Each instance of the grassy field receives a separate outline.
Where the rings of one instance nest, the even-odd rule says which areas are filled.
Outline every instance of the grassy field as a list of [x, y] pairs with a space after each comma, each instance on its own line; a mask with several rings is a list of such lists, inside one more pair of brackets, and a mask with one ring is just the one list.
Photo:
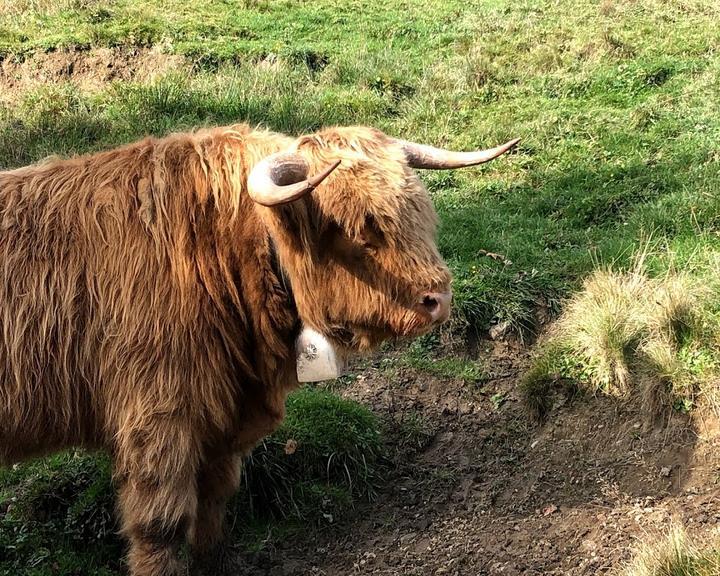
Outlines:
[[[720, 232], [720, 6], [714, 0], [545, 0], [345, 1], [113, 0], [0, 0], [0, 63], [10, 75], [33, 77], [33, 64], [69, 49], [76, 56], [110, 53], [127, 70], [141, 57], [151, 64], [172, 57], [173, 66], [160, 74], [128, 76], [86, 90], [80, 70], [22, 88], [0, 75], [0, 169], [22, 165], [52, 154], [68, 155], [110, 147], [144, 136], [208, 125], [247, 122], [297, 135], [330, 124], [371, 124], [400, 137], [460, 149], [491, 146], [517, 136], [523, 140], [516, 152], [482, 168], [422, 174], [441, 217], [440, 247], [455, 276], [456, 310], [452, 334], [486, 330], [489, 324], [506, 322], [524, 337], [535, 331], [538, 308], [564, 314], [525, 381], [531, 403], [540, 413], [554, 374], [568, 375], [607, 392], [625, 392], [633, 379], [647, 381], [648, 371], [671, 392], [670, 403], [683, 412], [714, 392], [703, 387], [716, 371], [720, 310], [716, 302]], [[440, 376], [481, 382], [484, 369], [459, 358], [433, 359], [434, 340], [428, 339], [409, 350], [404, 363]], [[670, 295], [662, 316], [648, 295]]]
[[[516, 135], [524, 138], [519, 152], [483, 168], [424, 175], [442, 218], [441, 249], [456, 274], [458, 319], [483, 328], [493, 318], [531, 327], [533, 309], [542, 301], [552, 304], [578, 287], [586, 273], [603, 263], [629, 264], [639, 246], [650, 237], [659, 251], [650, 269], [666, 269], [670, 251], [676, 266], [685, 267], [699, 250], [717, 247], [720, 223], [717, 139], [720, 128], [718, 73], [720, 60], [714, 48], [720, 29], [720, 9], [712, 2], [548, 2], [374, 2], [246, 2], [243, 9], [230, 9], [227, 2], [45, 1], [5, 1], [0, 14], [0, 50], [13, 60], [58, 47], [138, 47], [185, 56], [183, 69], [149, 83], [117, 82], [91, 95], [65, 82], [23, 93], [0, 110], [0, 166], [16, 166], [53, 154], [69, 154], [111, 146], [149, 133], [160, 134], [201, 125], [247, 121], [294, 134], [313, 130], [324, 124], [371, 124], [400, 136], [461, 149], [494, 144]], [[488, 258], [485, 251], [505, 256], [501, 261]]]

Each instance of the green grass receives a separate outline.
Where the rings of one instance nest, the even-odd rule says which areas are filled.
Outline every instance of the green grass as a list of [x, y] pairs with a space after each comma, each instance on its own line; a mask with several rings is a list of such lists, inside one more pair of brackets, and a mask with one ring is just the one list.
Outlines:
[[479, 385], [488, 378], [483, 365], [477, 361], [470, 360], [447, 353], [440, 340], [438, 332], [434, 332], [415, 341], [408, 347], [407, 351], [400, 356], [399, 363], [413, 368], [441, 379], [456, 379], [471, 384]]
[[340, 506], [352, 504], [353, 498], [373, 496], [379, 479], [378, 470], [382, 454], [382, 446], [378, 422], [366, 408], [319, 389], [306, 388], [296, 392], [288, 398], [286, 419], [278, 430], [254, 451], [245, 470], [245, 479], [242, 499], [248, 499], [252, 509], [271, 513], [277, 517], [295, 516], [300, 518], [317, 516], [317, 510], [324, 509], [323, 500], [328, 500]]
[[110, 467], [107, 458], [80, 453], [65, 453], [9, 469], [0, 470], [0, 534], [0, 575], [41, 576], [52, 574], [83, 574], [106, 576], [118, 573], [124, 547], [116, 535], [117, 529], [114, 512], [114, 496], [110, 479]]
[[[268, 531], [292, 533], [308, 523], [326, 524], [344, 516], [357, 500], [372, 497], [379, 479], [383, 449], [378, 422], [366, 408], [323, 391], [306, 388], [291, 395], [287, 404], [287, 417], [280, 429], [256, 448], [244, 469], [242, 489], [229, 507], [230, 522], [240, 543], [248, 547], [257, 547]], [[0, 470], [0, 576], [109, 576], [120, 573], [124, 544], [118, 536], [110, 464], [105, 456], [77, 452], [66, 453]], [[294, 451], [285, 449], [293, 441]]]
[[[223, 2], [143, 2], [119, 0], [108, 5], [88, 0], [5, 2], [15, 9], [0, 11], [0, 36], [5, 52], [25, 58], [36, 52], [66, 46], [90, 47], [142, 45], [187, 56], [187, 69], [148, 85], [118, 82], [93, 95], [63, 84], [26, 94], [0, 111], [0, 166], [16, 166], [53, 154], [69, 154], [111, 146], [143, 136], [203, 125], [247, 121], [290, 133], [314, 130], [325, 124], [368, 123], [400, 136], [461, 148], [494, 144], [516, 135], [524, 139], [519, 151], [486, 167], [423, 175], [441, 214], [440, 248], [456, 275], [456, 327], [483, 328], [494, 318], [520, 329], [533, 329], [533, 310], [540, 300], [553, 302], [570, 293], [597, 264], [628, 263], [641, 239], [651, 233], [677, 252], [701, 246], [718, 247], [720, 170], [716, 144], [720, 130], [718, 79], [720, 59], [712, 47], [720, 29], [720, 10], [714, 2], [533, 1], [417, 2], [247, 2], [238, 10]], [[488, 258], [483, 251], [502, 254], [511, 264]]]
[[[440, 48], [452, 42], [453, 11], [438, 4], [429, 6], [416, 0], [383, 6], [372, 0], [323, 0], [305, 3], [286, 1], [243, 1], [212, 0], [205, 2], [115, 0], [109, 3], [96, 0], [1, 0], [0, 13], [0, 48], [6, 52], [25, 54], [38, 50], [79, 46], [145, 46], [161, 44], [164, 50], [188, 56], [205, 66], [216, 66], [219, 62], [257, 59], [276, 54], [308, 65], [323, 67], [327, 57], [342, 51], [343, 43], [349, 38], [362, 39], [373, 52], [383, 49], [390, 37], [397, 48], [413, 49], [416, 38], [433, 34], [432, 47]], [[407, 19], [408, 10], [418, 10], [413, 18]]]

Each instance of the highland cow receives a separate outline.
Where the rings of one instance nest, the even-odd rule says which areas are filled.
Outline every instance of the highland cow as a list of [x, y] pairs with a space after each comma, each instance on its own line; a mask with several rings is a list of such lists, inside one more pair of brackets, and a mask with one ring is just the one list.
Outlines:
[[412, 168], [454, 168], [482, 163], [507, 151], [516, 141], [488, 151], [455, 153], [394, 139], [371, 128], [334, 128], [296, 139], [239, 125], [143, 141], [111, 151], [64, 160], [57, 159], [0, 174], [0, 463], [6, 464], [72, 446], [106, 449], [112, 456], [122, 532], [129, 539], [129, 572], [134, 576], [164, 576], [184, 573], [176, 548], [187, 538], [199, 566], [223, 563], [223, 519], [226, 502], [238, 487], [241, 459], [283, 420], [285, 395], [298, 385], [293, 344], [302, 326], [310, 326], [327, 337], [338, 349], [351, 352], [368, 350], [387, 338], [421, 335], [449, 316], [451, 276], [435, 245], [436, 218], [429, 196]]

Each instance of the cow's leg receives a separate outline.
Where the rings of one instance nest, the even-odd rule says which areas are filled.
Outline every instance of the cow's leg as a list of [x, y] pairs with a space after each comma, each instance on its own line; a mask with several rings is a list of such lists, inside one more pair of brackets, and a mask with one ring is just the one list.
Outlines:
[[229, 455], [216, 459], [202, 466], [198, 475], [198, 505], [196, 519], [190, 531], [190, 539], [193, 555], [193, 573], [198, 575], [207, 574], [229, 574], [239, 568], [232, 554], [225, 545], [225, 532], [224, 521], [227, 502], [238, 489], [241, 475], [241, 457], [237, 455]]
[[196, 476], [198, 453], [187, 426], [175, 426], [166, 421], [141, 430], [120, 439], [116, 461], [116, 472], [119, 484], [118, 497], [123, 533], [129, 540], [130, 546], [128, 558], [130, 576], [181, 576], [187, 574], [187, 564], [179, 559], [179, 552], [189, 527], [193, 524], [197, 506]]

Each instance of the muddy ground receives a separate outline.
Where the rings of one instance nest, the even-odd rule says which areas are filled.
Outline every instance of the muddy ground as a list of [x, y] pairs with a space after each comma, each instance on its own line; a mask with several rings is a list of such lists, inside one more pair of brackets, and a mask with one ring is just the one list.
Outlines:
[[[516, 388], [527, 353], [508, 344], [490, 344], [484, 361], [491, 370], [491, 379], [481, 384], [445, 381], [406, 369], [391, 381], [378, 368], [369, 368], [342, 393], [365, 404], [390, 423], [409, 418], [424, 421], [428, 437], [422, 448], [399, 448], [385, 485], [375, 502], [359, 505], [349, 517], [328, 527], [311, 530], [304, 536], [270, 543], [264, 551], [245, 557], [250, 573], [276, 576], [309, 574], [328, 575], [361, 574], [388, 575], [570, 575], [613, 574], [629, 560], [639, 543], [680, 523], [695, 537], [720, 533], [720, 458], [716, 457], [720, 440], [711, 422], [695, 422], [680, 414], [652, 420], [639, 405], [604, 397], [572, 397], [562, 394], [546, 423], [538, 426], [529, 419]], [[396, 426], [396, 446], [408, 441]]]

